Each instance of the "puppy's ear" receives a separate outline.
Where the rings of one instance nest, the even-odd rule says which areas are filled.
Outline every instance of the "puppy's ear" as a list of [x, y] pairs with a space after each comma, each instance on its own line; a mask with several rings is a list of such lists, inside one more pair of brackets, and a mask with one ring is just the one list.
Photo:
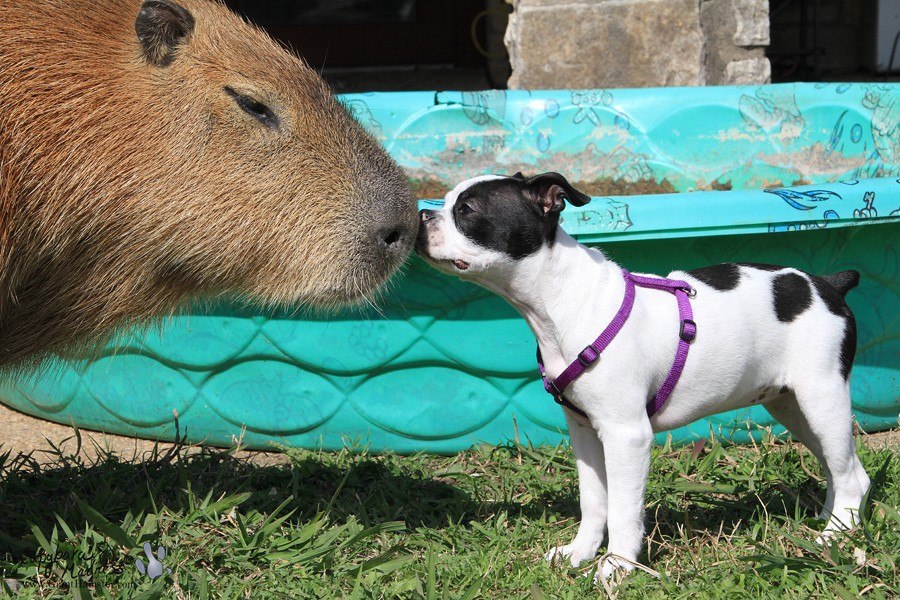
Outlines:
[[590, 197], [576, 190], [561, 174], [554, 172], [548, 172], [531, 177], [525, 181], [526, 186], [530, 189], [539, 202], [539, 206], [543, 214], [549, 214], [558, 213], [563, 210], [566, 201], [575, 206], [582, 206], [590, 202]]

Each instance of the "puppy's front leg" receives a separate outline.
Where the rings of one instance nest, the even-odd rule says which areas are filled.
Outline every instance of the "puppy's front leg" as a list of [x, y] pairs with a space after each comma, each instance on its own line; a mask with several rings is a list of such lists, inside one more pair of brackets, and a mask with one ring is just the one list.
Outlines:
[[[627, 561], [637, 562], [637, 556], [642, 544], [644, 529], [643, 517], [644, 497], [649, 468], [650, 452], [653, 436], [651, 425], [644, 414], [631, 421], [603, 423], [600, 433], [605, 455], [609, 503], [609, 515], [608, 520], [609, 538], [608, 551], [612, 556], [602, 565], [602, 577], [608, 577], [618, 566], [629, 571], [633, 568]], [[626, 561], [616, 561], [616, 556], [626, 559]]]
[[608, 515], [607, 500], [606, 475], [603, 447], [595, 429], [585, 420], [565, 410], [570, 439], [575, 456], [578, 475], [579, 497], [581, 513], [581, 520], [576, 536], [570, 544], [557, 547], [547, 553], [546, 558], [551, 562], [567, 557], [573, 566], [579, 566], [582, 562], [593, 559], [602, 543]]

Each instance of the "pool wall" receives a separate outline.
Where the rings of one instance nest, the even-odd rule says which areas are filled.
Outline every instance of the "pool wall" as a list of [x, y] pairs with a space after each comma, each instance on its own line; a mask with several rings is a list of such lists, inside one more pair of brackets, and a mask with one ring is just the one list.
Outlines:
[[[451, 184], [479, 173], [556, 170], [573, 180], [664, 184], [678, 194], [595, 197], [588, 206], [564, 211], [563, 227], [584, 243], [601, 246], [610, 257], [634, 271], [659, 273], [728, 261], [781, 263], [819, 274], [852, 268], [862, 272], [862, 284], [847, 297], [859, 323], [859, 345], [851, 382], [855, 415], [862, 429], [872, 431], [896, 426], [900, 402], [900, 264], [896, 246], [900, 233], [900, 86], [881, 84], [796, 84], [751, 87], [525, 92], [428, 92], [344, 95], [344, 103], [414, 177]], [[453, 452], [481, 442], [558, 443], [566, 433], [562, 411], [544, 393], [534, 366], [534, 340], [521, 318], [499, 298], [482, 289], [438, 273], [415, 258], [382, 296], [378, 309], [357, 309], [329, 315], [289, 312], [265, 315], [236, 303], [196, 307], [156, 328], [123, 333], [93, 360], [59, 360], [42, 370], [0, 381], [0, 401], [29, 414], [82, 427], [156, 439], [184, 436], [188, 441], [267, 448], [272, 443], [313, 448], [367, 447], [373, 450]], [[742, 442], [773, 422], [762, 408], [720, 414], [671, 433], [677, 442], [714, 434]], [[691, 191], [703, 188], [732, 188], [728, 191]]]

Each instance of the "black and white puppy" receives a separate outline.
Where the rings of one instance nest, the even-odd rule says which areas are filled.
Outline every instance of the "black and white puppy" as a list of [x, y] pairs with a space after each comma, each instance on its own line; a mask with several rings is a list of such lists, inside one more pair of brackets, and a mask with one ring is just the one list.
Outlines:
[[[601, 571], [606, 577], [618, 566], [629, 570], [642, 545], [644, 497], [653, 433], [673, 429], [713, 414], [759, 403], [812, 451], [824, 467], [828, 486], [822, 517], [828, 520], [821, 542], [833, 531], [855, 525], [858, 508], [870, 482], [855, 452], [848, 381], [856, 343], [855, 321], [842, 296], [858, 283], [858, 273], [850, 271], [822, 278], [787, 267], [731, 263], [689, 271], [674, 271], [668, 277], [687, 281], [697, 292], [692, 301], [697, 331], [679, 382], [661, 410], [649, 418], [644, 406], [664, 380], [673, 363], [678, 339], [679, 312], [672, 294], [638, 287], [632, 314], [602, 356], [564, 392], [588, 417], [565, 411], [577, 464], [582, 520], [573, 542], [549, 551], [547, 558], [567, 557], [574, 566], [595, 557], [608, 529], [608, 559]], [[448, 193], [441, 211], [422, 210], [417, 250], [432, 266], [495, 291], [520, 311], [536, 336], [549, 376], [556, 378], [613, 318], [621, 304], [626, 288], [620, 268], [597, 250], [580, 245], [557, 225], [566, 201], [579, 206], [591, 200], [554, 172], [531, 177], [480, 176], [461, 183]]]

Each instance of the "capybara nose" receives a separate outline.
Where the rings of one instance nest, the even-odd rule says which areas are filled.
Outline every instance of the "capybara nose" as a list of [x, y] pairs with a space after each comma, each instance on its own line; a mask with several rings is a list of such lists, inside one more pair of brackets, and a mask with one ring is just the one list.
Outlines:
[[399, 256], [410, 251], [414, 239], [413, 228], [408, 225], [404, 222], [400, 223], [395, 222], [386, 224], [376, 224], [373, 231], [373, 241], [379, 250], [386, 256]]
[[382, 228], [377, 231], [376, 236], [379, 241], [378, 243], [384, 248], [389, 249], [402, 246], [404, 238], [404, 233], [399, 227], [387, 228]]

